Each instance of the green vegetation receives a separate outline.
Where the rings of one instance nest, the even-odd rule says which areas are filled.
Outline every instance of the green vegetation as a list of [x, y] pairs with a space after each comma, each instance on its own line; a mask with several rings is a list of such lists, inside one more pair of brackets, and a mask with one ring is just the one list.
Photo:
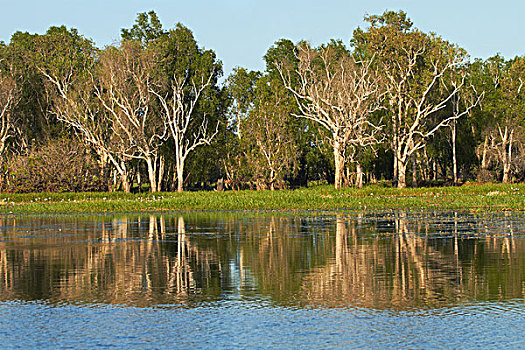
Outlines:
[[271, 191], [248, 191], [161, 193], [152, 193], [134, 194], [118, 192], [106, 193], [72, 193], [6, 194], [0, 195], [0, 213], [86, 213], [109, 212], [135, 212], [213, 210], [320, 210], [405, 208], [499, 210], [525, 210], [525, 185], [485, 184], [487, 185], [467, 185], [456, 187], [410, 188], [400, 190], [395, 188], [372, 185], [359, 189], [355, 188], [335, 189], [331, 186], [323, 185], [293, 190]]
[[[387, 11], [379, 15], [366, 15], [363, 28], [355, 28], [349, 43], [334, 39], [316, 47], [304, 41], [277, 40], [264, 54], [265, 70], [253, 72], [238, 66], [221, 84], [222, 64], [214, 51], [200, 47], [191, 30], [180, 23], [165, 30], [154, 11], [139, 14], [133, 27], [121, 31], [121, 41], [101, 49], [73, 28], [51, 27], [44, 34], [15, 33], [8, 44], [0, 43], [0, 191], [8, 193], [106, 191], [132, 192], [136, 188], [145, 188], [152, 193], [189, 190], [228, 189], [282, 190], [317, 183], [331, 183], [337, 189], [387, 181], [400, 189], [442, 183], [461, 184], [468, 181], [513, 183], [525, 181], [525, 87], [525, 56], [508, 59], [499, 56], [471, 60], [466, 50], [440, 36], [419, 30], [403, 11]], [[284, 207], [311, 207], [325, 203], [302, 203], [294, 191], [275, 194], [217, 194], [221, 199], [199, 199], [200, 193], [183, 196], [164, 195], [167, 199], [143, 206], [151, 209], [176, 207], [189, 208], [252, 208], [252, 200], [256, 209], [280, 206], [272, 201], [282, 198]], [[349, 190], [342, 195], [334, 193], [326, 205], [335, 207], [358, 206], [362, 191]], [[388, 196], [366, 199], [373, 206]], [[396, 200], [385, 205], [406, 205]]]

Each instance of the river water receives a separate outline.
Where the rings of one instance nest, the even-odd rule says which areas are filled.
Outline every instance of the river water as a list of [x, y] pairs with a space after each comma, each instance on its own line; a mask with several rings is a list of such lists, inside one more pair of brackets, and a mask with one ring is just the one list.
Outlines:
[[273, 349], [326, 348], [525, 348], [525, 215], [518, 213], [473, 213], [466, 211], [410, 211], [261, 213], [212, 212], [159, 215], [81, 216], [0, 216], [0, 349], [111, 348], [163, 349], [168, 348], [269, 348]]

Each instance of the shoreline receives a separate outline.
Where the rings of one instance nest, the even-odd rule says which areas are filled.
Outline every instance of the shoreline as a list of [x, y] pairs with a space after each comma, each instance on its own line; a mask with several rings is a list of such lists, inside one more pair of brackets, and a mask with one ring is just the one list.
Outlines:
[[471, 184], [454, 187], [430, 187], [401, 189], [371, 185], [360, 189], [348, 188], [337, 190], [328, 185], [316, 186], [291, 190], [269, 191], [205, 191], [174, 193], [168, 192], [131, 194], [120, 192], [56, 193], [0, 194], [0, 214], [93, 214], [116, 213], [149, 213], [205, 211], [226, 211], [253, 212], [274, 211], [278, 212], [295, 211], [321, 211], [395, 209], [450, 209], [482, 211], [525, 211], [525, 184]]

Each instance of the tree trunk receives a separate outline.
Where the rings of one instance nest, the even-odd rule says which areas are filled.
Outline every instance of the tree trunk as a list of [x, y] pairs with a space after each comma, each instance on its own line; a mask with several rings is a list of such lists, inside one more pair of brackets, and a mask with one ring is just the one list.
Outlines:
[[488, 149], [489, 135], [486, 135], [485, 137], [482, 154], [481, 164], [481, 168], [483, 169], [487, 169], [488, 167], [487, 155]]
[[111, 188], [112, 186], [112, 192], [114, 192], [118, 191], [119, 184], [117, 175], [117, 171], [115, 169], [111, 169], [110, 174], [110, 178], [112, 183]]
[[341, 148], [342, 146], [339, 141], [334, 141], [334, 146], [333, 153], [334, 151], [335, 173], [335, 179], [334, 184], [336, 189], [339, 189], [343, 187], [342, 184], [343, 186], [344, 159], [342, 154], [342, 150]]
[[220, 178], [219, 180], [218, 178], [216, 189], [218, 191], [224, 191], [224, 178]]
[[141, 193], [142, 185], [142, 181], [140, 165], [142, 163], [138, 162], [137, 161], [137, 166], [136, 171], [137, 177], [138, 193]]
[[414, 153], [412, 156], [412, 187], [417, 187], [417, 171], [416, 156]]
[[95, 151], [99, 156], [98, 162], [99, 166], [99, 171], [100, 177], [101, 179], [105, 179], [109, 193], [115, 191], [115, 188], [112, 183], [111, 178], [112, 169], [109, 162], [109, 159], [108, 154], [100, 150]]
[[160, 155], [162, 156], [159, 156], [158, 175], [157, 186], [157, 191], [159, 191], [159, 192], [163, 190], [163, 180], [165, 168], [164, 156]]
[[275, 185], [276, 177], [274, 169], [271, 169], [270, 174], [270, 190], [273, 191], [275, 190]]
[[356, 187], [358, 188], [362, 188], [363, 186], [363, 173], [362, 168], [359, 162], [357, 163], [356, 164]]
[[504, 154], [503, 161], [503, 177], [502, 182], [505, 183], [509, 183], [510, 181], [510, 173], [512, 161], [512, 148], [513, 138], [512, 131], [509, 136], [508, 145], [503, 144], [503, 150]]
[[129, 177], [127, 173], [124, 173], [120, 174], [121, 186], [122, 184], [122, 190], [126, 193], [130, 193], [131, 191], [131, 184], [129, 180]]
[[423, 154], [423, 160], [420, 161], [420, 165], [422, 178], [424, 181], [429, 181], [430, 179], [430, 173], [431, 167], [427, 152], [424, 149]]
[[176, 170], [177, 176], [177, 192], [183, 192], [183, 166], [178, 165]]
[[[398, 155], [398, 136], [397, 119], [395, 115], [392, 116], [393, 136], [392, 144], [393, 156], [393, 181], [396, 182], [398, 181], [398, 164], [399, 160]], [[401, 108], [400, 105], [400, 101], [397, 108]]]
[[406, 170], [407, 166], [406, 162], [398, 161], [398, 175], [397, 188], [400, 189], [406, 188]]
[[398, 176], [398, 163], [397, 152], [395, 148], [393, 154], [394, 154], [393, 161], [393, 181], [396, 182], [397, 182]]
[[453, 173], [453, 177], [454, 185], [458, 183], [457, 165], [456, 146], [456, 121], [454, 120], [453, 119], [451, 131], [452, 147], [452, 153]]
[[156, 171], [154, 162], [156, 161], [150, 157], [149, 156], [146, 160], [147, 165], [148, 169], [148, 176], [150, 184], [150, 192], [158, 192], [157, 183]]

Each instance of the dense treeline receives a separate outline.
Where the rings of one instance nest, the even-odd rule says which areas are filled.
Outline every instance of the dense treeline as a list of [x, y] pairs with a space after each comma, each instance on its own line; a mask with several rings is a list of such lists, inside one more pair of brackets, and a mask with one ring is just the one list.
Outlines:
[[179, 23], [174, 29], [164, 30], [154, 12], [139, 14], [132, 28], [122, 30], [119, 43], [100, 49], [74, 29], [52, 26], [44, 35], [16, 32], [8, 45], [0, 44], [0, 124], [1, 190], [10, 192], [123, 190], [180, 191], [184, 188], [277, 189], [304, 186], [313, 181], [334, 183], [336, 188], [350, 185], [359, 187], [368, 182], [386, 181], [400, 187], [469, 181], [521, 181], [525, 176], [523, 148], [525, 56], [507, 60], [498, 55], [485, 60], [471, 60], [465, 50], [432, 33], [424, 33], [415, 28], [404, 12], [387, 11], [381, 15], [365, 16], [367, 27], [355, 29], [349, 46], [335, 39], [316, 48], [307, 42], [277, 41], [265, 54], [266, 69], [260, 73], [238, 67], [220, 84], [222, 64], [213, 51], [199, 47], [191, 31]]

